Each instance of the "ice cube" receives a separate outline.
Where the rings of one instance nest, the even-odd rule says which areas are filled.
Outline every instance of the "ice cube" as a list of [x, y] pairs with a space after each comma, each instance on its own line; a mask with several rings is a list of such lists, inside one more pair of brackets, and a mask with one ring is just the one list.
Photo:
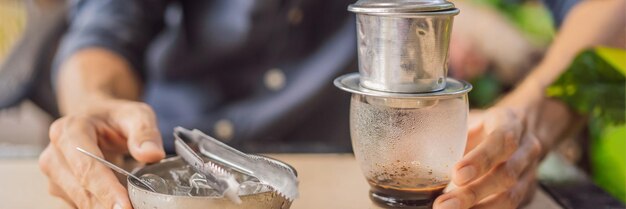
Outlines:
[[170, 194], [178, 196], [193, 196], [189, 193], [192, 191], [192, 187], [188, 186], [177, 186], [173, 188], [172, 189]]
[[141, 176], [140, 178], [145, 181], [149, 183], [149, 184], [157, 193], [168, 194], [170, 189], [168, 183], [164, 179], [159, 176], [154, 174], [149, 173]]
[[195, 172], [191, 169], [189, 165], [187, 165], [169, 170], [169, 172], [171, 176], [171, 178], [177, 186], [184, 186], [189, 187], [189, 180], [191, 177]]
[[256, 180], [251, 180], [245, 181], [240, 183], [240, 188], [238, 194], [239, 195], [247, 195], [259, 193], [269, 191], [269, 188], [255, 179]]
[[219, 196], [220, 194], [209, 185], [205, 176], [198, 173], [194, 173], [190, 178], [189, 181], [189, 185], [191, 185], [192, 189], [190, 192], [191, 197], [192, 196]]
[[198, 173], [194, 173], [189, 179], [189, 184], [191, 187], [198, 188], [207, 188], [211, 189], [211, 188], [208, 184], [206, 178], [202, 174]]

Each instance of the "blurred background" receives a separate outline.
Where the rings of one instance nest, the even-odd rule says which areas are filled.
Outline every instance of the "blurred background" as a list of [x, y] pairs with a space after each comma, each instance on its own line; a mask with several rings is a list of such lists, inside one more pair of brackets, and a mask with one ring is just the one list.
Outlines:
[[[34, 83], [47, 83], [46, 88], [50, 89], [48, 81], [40, 82], [45, 79], [37, 76], [44, 76], [39, 73], [44, 72], [41, 54], [45, 51], [50, 51], [43, 48], [49, 47], [46, 38], [50, 37], [50, 30], [54, 25], [47, 25], [53, 22], [61, 23], [63, 19], [59, 9], [63, 7], [63, 1], [36, 1], [0, 0], [0, 90], [0, 129], [0, 157], [36, 157], [47, 143], [47, 129], [53, 118], [50, 111], [43, 110], [40, 105], [32, 101], [38, 101], [36, 94], [32, 88]], [[56, 13], [56, 19], [50, 19]], [[52, 94], [50, 94], [46, 97], [52, 98]]]
[[[0, 65], [0, 142], [0, 156], [10, 157], [27, 156], [37, 156], [47, 142], [47, 127], [53, 119], [59, 116], [49, 79], [50, 64], [60, 38], [66, 26], [66, 17], [67, 13], [66, 2], [62, 0], [0, 0]], [[480, 108], [489, 106], [503, 93], [509, 90], [538, 61], [554, 35], [554, 25], [548, 11], [540, 1], [469, 0], [455, 2], [463, 12], [455, 20], [451, 46], [458, 50], [451, 50], [455, 55], [451, 61], [451, 76], [472, 81], [475, 87], [470, 96], [472, 108]]]
[[[47, 133], [48, 127], [53, 120], [59, 116], [49, 76], [51, 61], [60, 38], [67, 25], [66, 19], [67, 11], [66, 2], [61, 0], [0, 0], [0, 158], [36, 158], [48, 142]], [[540, 61], [544, 52], [553, 39], [558, 24], [540, 0], [465, 0], [453, 2], [463, 11], [455, 19], [453, 33], [451, 39], [450, 76], [470, 81], [475, 86], [469, 97], [472, 108], [484, 108], [490, 106], [502, 95], [512, 89], [529, 70]], [[577, 169], [566, 168], [562, 165], [576, 165], [585, 172], [594, 175], [595, 182], [604, 182], [603, 178], [615, 178], [602, 173], [590, 165], [594, 158], [589, 156], [592, 149], [609, 149], [609, 145], [591, 147], [594, 130], [591, 126], [574, 138], [566, 140], [559, 147], [555, 153], [549, 155], [541, 168], [540, 176], [545, 179], [582, 178], [583, 174]], [[623, 198], [622, 192], [607, 185], [605, 189], [612, 190], [614, 195]], [[618, 131], [617, 135], [609, 137], [626, 139], [626, 133]], [[624, 161], [614, 162], [610, 160], [609, 165], [623, 165]], [[613, 114], [623, 114], [623, 102], [620, 110]], [[626, 147], [622, 139], [616, 146], [621, 146]], [[619, 54], [616, 62], [623, 62]]]

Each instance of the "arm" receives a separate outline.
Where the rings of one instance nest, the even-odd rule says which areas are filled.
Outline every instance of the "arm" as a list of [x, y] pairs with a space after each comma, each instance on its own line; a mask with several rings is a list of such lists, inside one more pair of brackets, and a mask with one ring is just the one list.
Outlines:
[[609, 45], [617, 39], [623, 39], [622, 33], [626, 25], [626, 1], [620, 0], [589, 0], [581, 2], [572, 9], [566, 18], [560, 30], [546, 54], [544, 59], [528, 77], [528, 79], [536, 80], [536, 83], [540, 85], [539, 88], [544, 89], [554, 82], [573, 60], [577, 54], [586, 49], [594, 46], [603, 45]]
[[139, 99], [140, 93], [141, 83], [139, 79], [128, 62], [121, 56], [103, 48], [92, 47], [80, 51], [74, 54], [61, 65], [57, 78], [57, 85], [56, 92], [60, 110], [63, 115], [70, 115], [87, 111], [94, 104], [100, 101], [117, 99], [135, 101]]
[[575, 117], [564, 105], [550, 100], [544, 96], [545, 89], [565, 70], [576, 54], [588, 47], [608, 43], [623, 29], [626, 16], [623, 9], [626, 5], [626, 0], [591, 0], [580, 3], [573, 8], [543, 60], [521, 84], [501, 101], [481, 115], [477, 123], [469, 128], [466, 155], [455, 167], [452, 180], [459, 187], [441, 196], [436, 200], [435, 208], [517, 208], [533, 189], [537, 165], [544, 153], [557, 143]]
[[40, 156], [40, 167], [50, 182], [50, 193], [63, 199], [73, 206], [81, 208], [132, 208], [125, 188], [121, 185], [112, 171], [75, 150], [79, 147], [113, 161], [128, 152], [140, 162], [153, 162], [161, 159], [165, 156], [153, 111], [146, 105], [137, 101], [141, 91], [141, 60], [146, 47], [161, 25], [160, 21], [165, 3], [156, 1], [131, 1], [127, 0], [97, 1], [77, 1], [69, 30], [65, 36], [56, 59], [57, 66], [53, 75], [58, 100], [63, 117], [55, 121], [50, 128], [50, 143]]
[[[548, 50], [543, 60], [516, 89], [496, 105], [496, 107], [509, 107], [515, 114], [518, 119], [525, 121], [527, 125], [532, 125], [530, 130], [534, 130], [541, 121], [544, 120], [542, 107], [549, 99], [545, 97], [545, 89], [555, 81], [567, 68], [579, 52], [591, 47], [601, 45], [606, 45], [612, 43], [615, 39], [619, 38], [626, 24], [626, 12], [623, 11], [626, 6], [626, 1], [620, 0], [588, 0], [580, 3], [574, 7], [566, 18], [558, 34], [553, 43]], [[552, 144], [556, 144], [557, 137], [542, 137], [538, 140], [547, 148], [543, 151], [548, 151]], [[547, 134], [549, 135], [559, 136], [559, 133]], [[549, 127], [557, 124], [547, 124]]]

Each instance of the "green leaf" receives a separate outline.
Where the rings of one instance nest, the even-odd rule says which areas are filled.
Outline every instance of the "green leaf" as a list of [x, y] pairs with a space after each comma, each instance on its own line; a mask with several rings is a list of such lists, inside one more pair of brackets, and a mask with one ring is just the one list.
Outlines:
[[626, 51], [621, 49], [610, 48], [604, 47], [600, 47], [595, 49], [596, 53], [610, 64], [623, 75], [626, 76]]
[[530, 40], [533, 45], [540, 46], [548, 45], [554, 36], [555, 32], [554, 24], [549, 10], [542, 3], [533, 1], [527, 1], [523, 2], [504, 0], [472, 0], [471, 3], [475, 5], [490, 7], [500, 12], [504, 16], [526, 36]]
[[545, 46], [551, 41], [554, 36], [555, 32], [554, 24], [551, 17], [548, 9], [544, 7], [541, 3], [537, 2], [528, 2], [521, 5], [511, 12], [512, 17], [516, 26], [521, 30], [532, 43], [538, 46]]
[[625, 122], [626, 112], [626, 95], [626, 51], [620, 49], [604, 48], [597, 48], [585, 51], [576, 57], [568, 69], [547, 90], [547, 95], [558, 98], [580, 113], [590, 116], [589, 128], [591, 136], [590, 159], [592, 163], [594, 181], [601, 187], [622, 201], [626, 203], [626, 126]]
[[592, 121], [590, 124], [593, 137], [590, 151], [594, 182], [611, 194], [626, 204], [626, 157], [624, 154], [626, 150], [626, 124], [618, 125], [619, 126], [601, 124], [596, 121]]
[[[581, 114], [590, 115], [609, 124], [622, 124], [625, 120], [625, 113], [624, 108], [626, 105], [625, 99], [626, 87], [626, 78], [620, 69], [614, 66], [619, 66], [619, 61], [608, 61], [603, 57], [608, 57], [612, 59], [619, 58], [625, 51], [614, 49], [599, 48], [597, 49], [584, 51], [578, 56], [574, 60], [566, 72], [561, 75], [558, 80], [547, 89], [547, 95], [553, 97], [559, 98]], [[602, 57], [598, 52], [599, 50], [602, 54]]]

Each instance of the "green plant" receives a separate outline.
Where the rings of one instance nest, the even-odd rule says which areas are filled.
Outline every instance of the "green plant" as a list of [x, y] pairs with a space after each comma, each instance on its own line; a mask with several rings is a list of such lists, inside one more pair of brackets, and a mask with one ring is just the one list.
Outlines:
[[600, 186], [620, 200], [626, 203], [626, 127], [625, 120], [626, 114], [625, 107], [626, 101], [625, 97], [626, 91], [626, 51], [620, 49], [606, 48], [599, 47], [585, 51], [578, 55], [565, 73], [560, 76], [558, 80], [547, 89], [547, 95], [561, 100], [580, 113], [589, 116], [589, 125], [591, 145], [590, 150], [594, 181]]

